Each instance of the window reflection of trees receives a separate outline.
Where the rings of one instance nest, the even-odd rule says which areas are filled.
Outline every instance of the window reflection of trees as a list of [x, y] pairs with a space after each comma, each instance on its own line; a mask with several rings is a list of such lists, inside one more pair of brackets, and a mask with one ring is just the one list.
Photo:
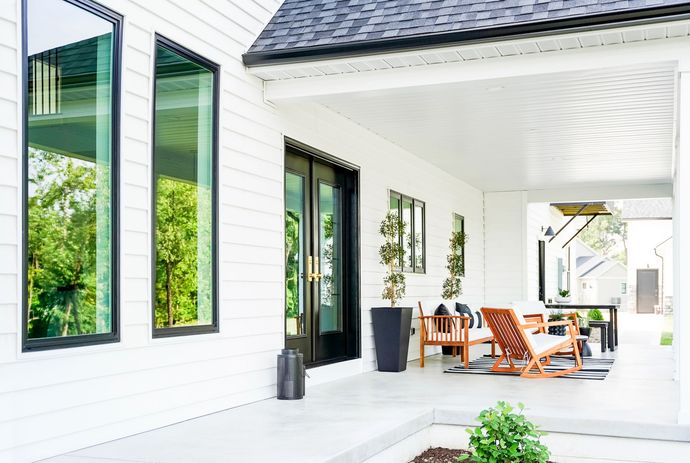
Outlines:
[[29, 187], [27, 256], [28, 260], [27, 284], [28, 306], [28, 337], [33, 338], [88, 334], [110, 331], [110, 312], [108, 307], [104, 313], [97, 313], [97, 287], [109, 294], [110, 261], [97, 261], [96, 245], [98, 232], [108, 231], [108, 207], [97, 215], [97, 193], [102, 196], [99, 200], [109, 204], [109, 188], [96, 189], [96, 176], [109, 177], [109, 167], [30, 147], [29, 152]]

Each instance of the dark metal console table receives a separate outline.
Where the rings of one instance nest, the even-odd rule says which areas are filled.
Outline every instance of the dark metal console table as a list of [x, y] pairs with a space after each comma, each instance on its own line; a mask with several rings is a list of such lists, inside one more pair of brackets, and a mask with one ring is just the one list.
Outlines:
[[601, 305], [584, 305], [572, 304], [545, 304], [547, 309], [576, 310], [584, 310], [588, 311], [596, 309], [609, 311], [609, 316], [610, 328], [613, 332], [613, 340], [615, 344], [609, 346], [610, 350], [615, 350], [615, 346], [618, 346], [618, 313], [619, 305], [613, 305], [609, 304]]

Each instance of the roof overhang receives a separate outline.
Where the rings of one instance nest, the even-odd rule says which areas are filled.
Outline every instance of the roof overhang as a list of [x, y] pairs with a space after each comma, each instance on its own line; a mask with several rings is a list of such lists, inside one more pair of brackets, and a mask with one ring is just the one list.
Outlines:
[[483, 191], [529, 191], [530, 201], [547, 202], [662, 197], [671, 195], [673, 136], [676, 117], [675, 106], [678, 71], [690, 71], [690, 20], [679, 16], [670, 21], [639, 24], [515, 39], [340, 58], [250, 67], [248, 72], [264, 80], [264, 100], [285, 108], [306, 103], [319, 105], [390, 141]]
[[415, 51], [452, 45], [467, 44], [477, 45], [489, 42], [530, 38], [542, 38], [555, 34], [600, 31], [614, 27], [637, 25], [651, 25], [661, 22], [683, 19], [690, 19], [690, 4], [681, 4], [647, 8], [621, 10], [615, 12], [547, 20], [523, 22], [515, 24], [467, 29], [458, 31], [359, 41], [257, 52], [249, 52], [243, 55], [243, 63], [249, 67], [302, 62], [338, 58], [357, 57], [366, 55], [404, 51]]

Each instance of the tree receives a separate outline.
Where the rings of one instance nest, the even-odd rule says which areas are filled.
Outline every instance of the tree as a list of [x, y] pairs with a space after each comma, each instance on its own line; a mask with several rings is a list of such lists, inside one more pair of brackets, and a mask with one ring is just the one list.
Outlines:
[[157, 181], [156, 224], [156, 315], [156, 327], [191, 324], [197, 320], [198, 268], [198, 252], [197, 248], [198, 222], [197, 218], [198, 186], [162, 177]]
[[461, 277], [464, 272], [464, 260], [460, 250], [462, 250], [467, 240], [467, 235], [462, 232], [452, 232], [449, 241], [450, 254], [447, 257], [447, 264], [448, 276], [443, 283], [442, 297], [447, 300], [451, 300], [462, 294], [462, 284]]
[[103, 273], [109, 275], [110, 262], [96, 263], [96, 239], [97, 231], [96, 176], [99, 169], [107, 171], [107, 167], [30, 147], [29, 153], [30, 159], [28, 212], [27, 281], [28, 307], [28, 333], [31, 338], [97, 333], [96, 311], [97, 265], [105, 267]]
[[613, 258], [625, 265], [627, 261], [627, 225], [622, 219], [622, 212], [620, 208], [614, 206], [612, 210], [612, 215], [602, 216], [595, 218], [579, 236], [582, 241], [594, 250], [607, 257]]
[[379, 233], [385, 240], [384, 244], [379, 249], [380, 263], [386, 266], [387, 272], [384, 278], [384, 289], [382, 293], [383, 299], [389, 300], [392, 308], [404, 296], [405, 290], [405, 276], [402, 272], [398, 271], [399, 262], [403, 262], [405, 251], [399, 242], [399, 237], [405, 226], [404, 222], [400, 219], [396, 213], [389, 212], [380, 224]]

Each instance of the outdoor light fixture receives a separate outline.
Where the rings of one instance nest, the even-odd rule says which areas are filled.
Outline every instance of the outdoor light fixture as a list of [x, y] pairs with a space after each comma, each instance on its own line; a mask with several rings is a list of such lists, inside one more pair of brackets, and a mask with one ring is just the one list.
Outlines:
[[549, 225], [547, 229], [546, 227], [546, 231], [544, 231], [544, 227], [542, 225], [541, 230], [544, 234], [545, 237], [551, 237], [555, 236], [555, 233], [552, 227], [550, 226]]

